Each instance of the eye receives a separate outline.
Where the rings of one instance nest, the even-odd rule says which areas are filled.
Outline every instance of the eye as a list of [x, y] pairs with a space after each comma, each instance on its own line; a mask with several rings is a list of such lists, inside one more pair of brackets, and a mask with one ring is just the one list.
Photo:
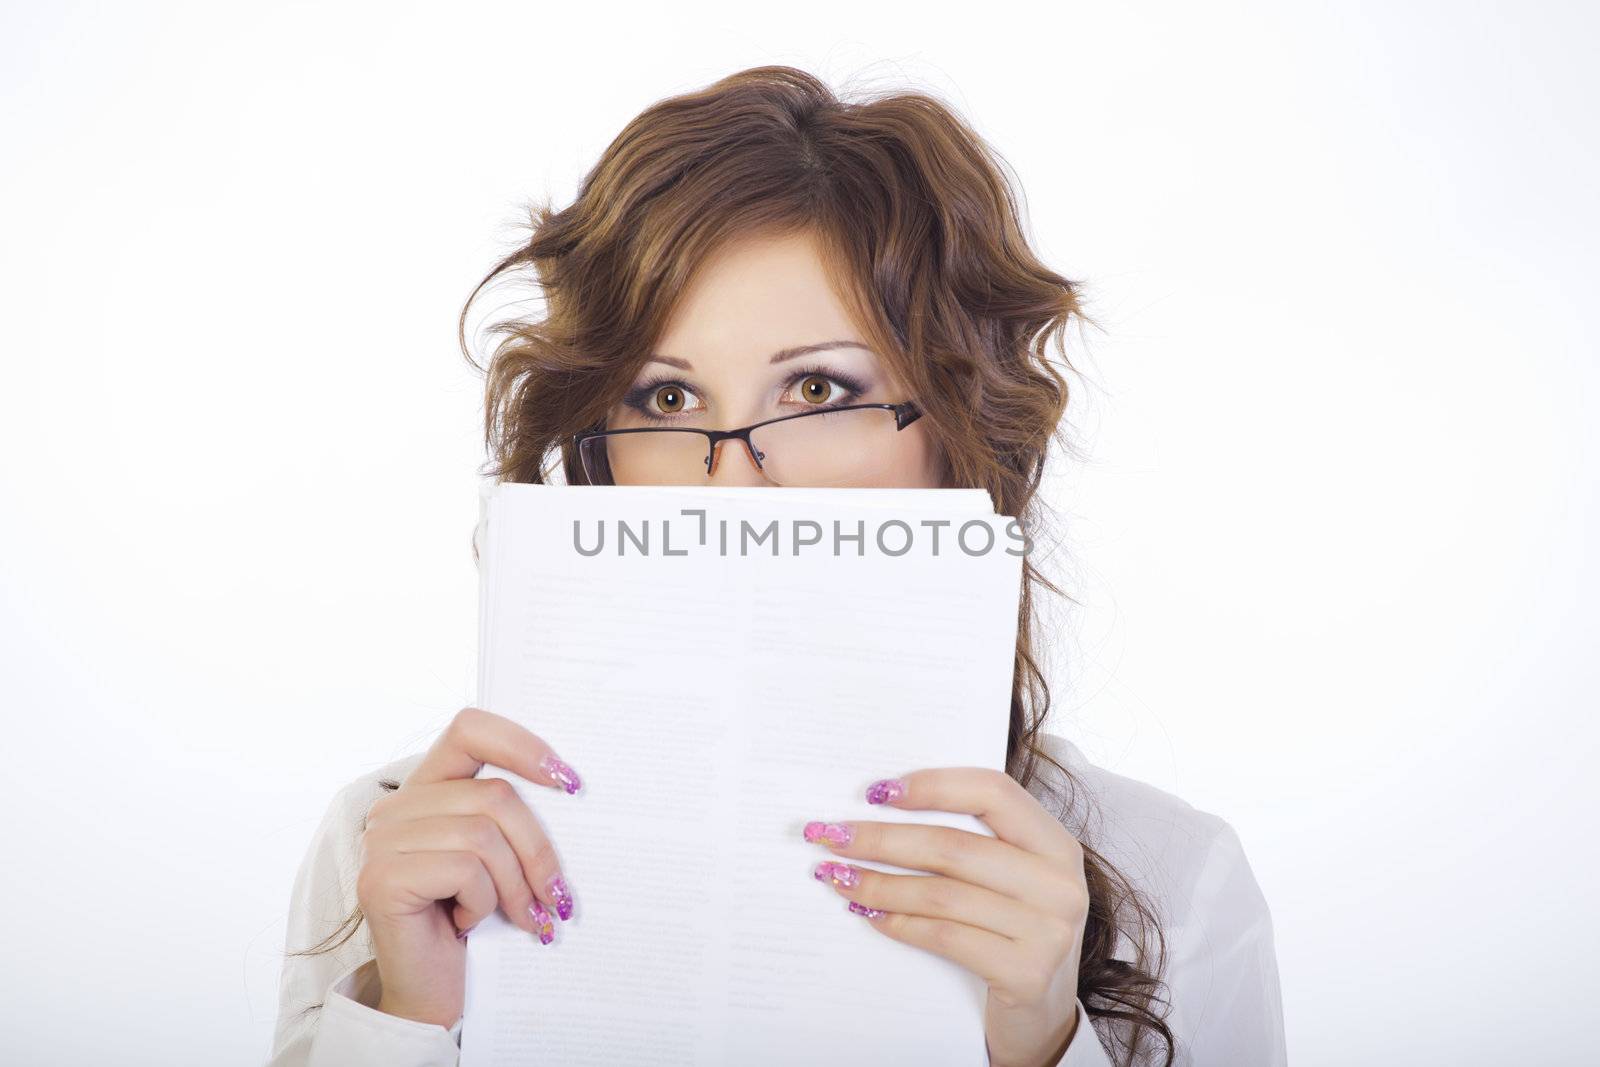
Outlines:
[[868, 388], [865, 383], [842, 373], [824, 371], [820, 369], [806, 369], [791, 380], [790, 389], [798, 393], [798, 402], [803, 406], [839, 405], [853, 402], [864, 394]]
[[624, 405], [644, 418], [661, 421], [694, 415], [697, 396], [680, 382], [673, 380], [659, 380], [645, 383], [630, 390], [623, 398]]
[[655, 391], [651, 399], [657, 406], [658, 411], [668, 414], [675, 413], [683, 409], [685, 405], [685, 391], [678, 386], [669, 384], [662, 386]]
[[826, 403], [835, 393], [830, 379], [821, 375], [811, 375], [804, 379], [800, 384], [801, 395], [808, 403], [817, 404]]

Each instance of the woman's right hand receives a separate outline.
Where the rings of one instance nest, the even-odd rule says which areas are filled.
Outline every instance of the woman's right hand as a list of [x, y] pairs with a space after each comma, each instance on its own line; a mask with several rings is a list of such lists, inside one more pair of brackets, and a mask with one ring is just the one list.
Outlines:
[[464, 1011], [465, 943], [460, 935], [499, 906], [511, 921], [548, 944], [553, 937], [552, 913], [569, 919], [573, 903], [560, 874], [557, 856], [538, 819], [504, 778], [474, 778], [482, 765], [489, 762], [535, 783], [574, 793], [581, 784], [576, 774], [535, 734], [505, 718], [471, 706], [460, 711], [397, 790], [378, 799], [371, 808], [363, 838], [356, 896], [370, 926], [382, 989], [378, 1010], [405, 1018], [451, 1027]]

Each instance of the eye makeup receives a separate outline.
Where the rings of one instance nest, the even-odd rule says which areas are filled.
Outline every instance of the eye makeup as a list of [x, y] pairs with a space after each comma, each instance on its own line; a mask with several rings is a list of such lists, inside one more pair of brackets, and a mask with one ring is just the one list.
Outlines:
[[[817, 364], [808, 364], [796, 370], [784, 380], [783, 393], [788, 392], [807, 379], [813, 377], [824, 378], [844, 387], [845, 396], [819, 404], [804, 404], [806, 408], [824, 409], [854, 403], [871, 389], [871, 384], [858, 376]], [[667, 414], [655, 410], [650, 406], [654, 393], [665, 386], [675, 386], [688, 393], [695, 394], [695, 388], [678, 376], [662, 373], [631, 388], [622, 398], [623, 405], [644, 419], [659, 422], [677, 421], [688, 416], [681, 413]]]

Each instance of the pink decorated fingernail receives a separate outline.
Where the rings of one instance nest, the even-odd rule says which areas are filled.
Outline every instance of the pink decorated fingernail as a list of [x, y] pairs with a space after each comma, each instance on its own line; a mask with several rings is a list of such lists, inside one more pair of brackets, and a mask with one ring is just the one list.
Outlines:
[[892, 778], [877, 781], [871, 784], [866, 791], [867, 802], [871, 804], [883, 804], [892, 802], [905, 794], [905, 783], [900, 779]]
[[541, 769], [550, 775], [569, 795], [575, 793], [581, 786], [581, 779], [571, 766], [552, 754], [546, 754], [540, 765]]
[[804, 826], [804, 837], [807, 842], [820, 843], [835, 847], [848, 845], [852, 838], [852, 832], [848, 824], [811, 821]]
[[853, 888], [860, 882], [860, 871], [851, 865], [830, 861], [825, 861], [818, 864], [814, 870], [814, 878], [820, 881], [831, 882], [834, 886], [844, 888]]
[[885, 911], [865, 906], [855, 901], [850, 901], [848, 907], [849, 911], [869, 919], [874, 919], [879, 918], [887, 914]]
[[535, 923], [538, 936], [542, 944], [550, 944], [554, 938], [554, 926], [549, 914], [540, 901], [536, 899], [530, 906], [529, 911]]
[[549, 879], [548, 886], [551, 893], [555, 897], [557, 913], [563, 921], [569, 920], [573, 913], [574, 902], [571, 894], [561, 874], [557, 873]]

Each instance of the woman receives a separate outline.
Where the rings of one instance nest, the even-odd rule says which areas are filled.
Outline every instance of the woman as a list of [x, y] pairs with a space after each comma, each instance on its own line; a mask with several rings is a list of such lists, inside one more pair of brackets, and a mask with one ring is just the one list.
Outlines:
[[[1022, 238], [1013, 192], [983, 141], [943, 104], [916, 92], [847, 104], [801, 70], [764, 66], [646, 109], [610, 145], [568, 209], [536, 213], [531, 240], [486, 276], [461, 315], [488, 283], [524, 266], [534, 271], [547, 301], [543, 318], [503, 322], [487, 373], [486, 433], [500, 480], [544, 482], [558, 461], [568, 482], [985, 487], [1001, 513], [1037, 520], [1035, 492], [1067, 398], [1066, 382], [1047, 355], [1079, 308], [1075, 285], [1041, 265]], [[896, 807], [980, 812], [997, 837], [874, 821], [815, 827], [821, 879], [885, 936], [954, 961], [986, 979], [985, 1037], [995, 1067], [1124, 1063], [1279, 1064], [1285, 1057], [1270, 915], [1232, 829], [1170, 795], [1091, 766], [1073, 745], [1042, 730], [1049, 698], [1032, 643], [1036, 585], [1058, 592], [1025, 560], [1006, 774], [931, 767], [876, 786], [869, 799]], [[581, 786], [580, 774], [540, 737], [486, 710], [464, 708], [430, 749], [350, 782], [328, 811], [296, 880], [273, 1064], [453, 1064], [458, 1053], [466, 930], [496, 907], [555, 952], [575, 899], [534, 810], [476, 770], [488, 761], [552, 789], [551, 804]], [[802, 466], [780, 466], [735, 437], [684, 455], [667, 448], [671, 434], [616, 435], [579, 447], [580, 434], [598, 429], [733, 428], [820, 409], [911, 402], [918, 414], [910, 422], [867, 407], [789, 423], [812, 430]], [[881, 859], [933, 875], [893, 875], [851, 865], [849, 859]]]

